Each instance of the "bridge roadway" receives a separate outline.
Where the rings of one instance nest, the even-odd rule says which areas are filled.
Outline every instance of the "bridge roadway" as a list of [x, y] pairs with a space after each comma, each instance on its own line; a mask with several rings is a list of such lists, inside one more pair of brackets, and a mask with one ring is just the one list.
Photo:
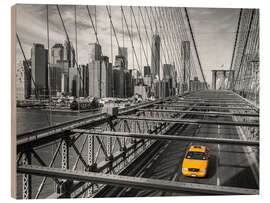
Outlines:
[[[143, 169], [136, 174], [137, 177], [150, 178], [154, 179], [169, 180], [191, 183], [197, 183], [209, 185], [225, 186], [258, 189], [258, 183], [252, 171], [252, 166], [248, 160], [247, 155], [244, 149], [246, 146], [231, 145], [213, 144], [197, 142], [191, 143], [187, 141], [165, 141], [163, 146], [159, 151]], [[187, 147], [191, 144], [200, 144], [205, 145], [210, 148], [211, 155], [207, 178], [196, 178], [186, 177], [181, 174], [182, 163]], [[206, 124], [196, 125], [185, 125], [183, 131], [183, 125], [179, 124], [175, 124], [168, 133], [179, 136], [184, 135], [188, 135], [202, 137], [206, 137], [234, 139], [240, 139], [237, 130], [235, 126]], [[123, 188], [115, 187], [105, 194], [101, 194], [106, 197], [126, 197], [163, 196], [170, 196], [193, 195], [195, 194], [190, 192], [175, 193], [156, 191], [144, 190], [133, 188]], [[208, 119], [222, 121], [232, 121], [232, 117], [224, 116], [218, 116], [214, 117], [208, 116]], [[196, 118], [200, 119], [204, 116], [197, 116]]]
[[[226, 145], [213, 143], [197, 142], [191, 144], [199, 144], [207, 145], [211, 151], [211, 158], [208, 177], [201, 179], [185, 177], [181, 175], [181, 165], [186, 149], [191, 143], [189, 141], [161, 140], [159, 145], [160, 149], [155, 150], [151, 155], [150, 159], [144, 162], [141, 167], [140, 162], [136, 163], [139, 170], [130, 170], [124, 175], [163, 180], [168, 180], [177, 181], [181, 183], [199, 183], [207, 185], [215, 185], [236, 187], [258, 189], [258, 185], [255, 177], [252, 172], [252, 166], [247, 159], [247, 155], [244, 149], [248, 147], [236, 145]], [[219, 115], [214, 115], [210, 113], [201, 115], [201, 109], [198, 114], [193, 114], [194, 109], [191, 109], [189, 105], [176, 109], [181, 111], [188, 111], [184, 119], [216, 121], [220, 121], [215, 124], [211, 122], [207, 123], [191, 123], [193, 124], [172, 122], [172, 126], [166, 134], [178, 136], [189, 136], [207, 138], [211, 137], [214, 138], [239, 139], [237, 127], [230, 125], [224, 125], [224, 122], [229, 123], [236, 122], [232, 118], [236, 113], [230, 111], [230, 106], [225, 103], [214, 108], [221, 106], [224, 108]], [[33, 142], [33, 146], [43, 140], [45, 136], [48, 143], [51, 139], [59, 139], [55, 136], [55, 132], [63, 132], [67, 130], [77, 129], [84, 125], [93, 125], [93, 121], [97, 125], [107, 119], [106, 115], [99, 120], [80, 119], [77, 123], [70, 125], [70, 122], [56, 126], [51, 129], [41, 129], [40, 131], [18, 136], [17, 145], [17, 150], [20, 149], [24, 150], [29, 148], [29, 142]], [[95, 197], [103, 196], [107, 197], [120, 196], [144, 196], [193, 195], [198, 193], [187, 192], [175, 193], [152, 191], [140, 189], [128, 188], [122, 188], [115, 186], [111, 186], [105, 192], [97, 193]], [[216, 93], [218, 92], [208, 93], [204, 92], [202, 93], [193, 93], [184, 97], [185, 100], [192, 100], [198, 98], [204, 99], [212, 96], [212, 100], [220, 100], [224, 99], [233, 100], [238, 97], [230, 93], [226, 95], [224, 92]], [[130, 107], [132, 111], [136, 112], [141, 109], [163, 102], [165, 105], [167, 100], [156, 101], [138, 105], [138, 107]], [[248, 104], [240, 107], [246, 111], [240, 111], [240, 113], [248, 113], [257, 119], [259, 118], [254, 114], [256, 112]], [[125, 117], [125, 111], [122, 111], [118, 117]], [[56, 168], [61, 164], [58, 156]], [[197, 106], [207, 108], [206, 104], [202, 104], [202, 106]], [[174, 109], [174, 107], [168, 107], [167, 110]], [[37, 181], [33, 181], [33, 184], [38, 184]], [[32, 187], [36, 190], [38, 185]], [[51, 180], [47, 185], [52, 185]], [[46, 194], [51, 191], [45, 191]], [[71, 158], [75, 158], [70, 154]], [[246, 109], [251, 109], [247, 112]]]

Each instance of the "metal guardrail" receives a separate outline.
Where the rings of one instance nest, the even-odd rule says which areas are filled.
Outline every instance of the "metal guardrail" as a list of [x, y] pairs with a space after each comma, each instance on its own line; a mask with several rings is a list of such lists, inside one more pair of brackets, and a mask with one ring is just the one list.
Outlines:
[[20, 173], [42, 176], [78, 181], [87, 182], [92, 182], [104, 184], [114, 185], [123, 187], [133, 187], [142, 189], [157, 190], [180, 193], [184, 191], [210, 194], [233, 195], [254, 195], [259, 194], [259, 191], [255, 189], [248, 189], [235, 187], [231, 187], [210, 185], [191, 183], [186, 183], [173, 181], [161, 180], [145, 178], [132, 177], [119, 175], [105, 174], [92, 172], [76, 171], [69, 170], [57, 168], [53, 168], [38, 166], [25, 165], [17, 167], [17, 172]]
[[207, 120], [193, 119], [170, 119], [156, 118], [148, 117], [150, 118], [144, 117], [146, 118], [140, 118], [132, 116], [118, 116], [119, 119], [134, 120], [142, 120], [147, 121], [164, 122], [178, 123], [195, 124], [204, 124], [223, 125], [240, 126], [259, 127], [259, 123], [244, 122], [240, 122], [222, 121]]
[[183, 113], [187, 114], [202, 115], [211, 115], [228, 116], [237, 116], [254, 117], [259, 117], [259, 114], [257, 113], [236, 113], [226, 112], [208, 111], [194, 111], [180, 110], [176, 110], [158, 109], [139, 109], [139, 111], [159, 112], [170, 113]]
[[[18, 161], [20, 156], [23, 156], [23, 161], [28, 160], [27, 156], [31, 151], [35, 147], [44, 145], [44, 143], [50, 143], [55, 140], [62, 139], [64, 143], [69, 139], [75, 140], [79, 137], [87, 135], [88, 133], [94, 135], [85, 137], [85, 138], [99, 141], [99, 136], [104, 136], [114, 137], [115, 141], [121, 137], [138, 138], [137, 147], [141, 145], [145, 140], [144, 138], [151, 143], [149, 140], [175, 140], [198, 141], [212, 143], [218, 143], [256, 146], [259, 146], [259, 142], [247, 141], [228, 139], [205, 138], [185, 136], [143, 134], [145, 132], [150, 133], [144, 130], [139, 134], [137, 133], [128, 133], [115, 131], [114, 125], [121, 123], [129, 123], [128, 119], [134, 119], [136, 122], [141, 120], [148, 121], [155, 121], [166, 127], [168, 123], [174, 124], [175, 123], [192, 124], [205, 123], [209, 124], [240, 125], [258, 127], [260, 123], [234, 122], [229, 122], [225, 121], [220, 122], [205, 120], [175, 118], [169, 119], [162, 119], [162, 114], [158, 116], [160, 118], [146, 118], [135, 116], [129, 116], [130, 114], [139, 113], [142, 111], [157, 105], [162, 102], [167, 101], [174, 98], [174, 97], [141, 103], [137, 105], [119, 109], [118, 116], [111, 116], [106, 113], [98, 114], [72, 121], [67, 122], [54, 126], [18, 135], [17, 144], [17, 149]], [[132, 155], [132, 150], [133, 144], [136, 147], [136, 143], [132, 144], [130, 146], [121, 151], [122, 143], [119, 143], [120, 151], [115, 153], [111, 156], [106, 158], [107, 152], [110, 149], [105, 149], [104, 143], [100, 142], [100, 145], [105, 156], [105, 160], [97, 164], [94, 160], [90, 164], [82, 158], [80, 154], [78, 156], [86, 167], [92, 166], [94, 167], [93, 171], [99, 170], [99, 172], [110, 169], [111, 171], [116, 167], [117, 169], [123, 167], [125, 161], [119, 162], [123, 156], [128, 159], [127, 157]], [[77, 188], [88, 182], [89, 176], [81, 174], [85, 179], [81, 179], [77, 177], [63, 176], [63, 170], [67, 173], [66, 169], [57, 169], [52, 168], [52, 171], [48, 171], [45, 166], [43, 166], [44, 172], [36, 172], [41, 168], [33, 168], [37, 166], [27, 165], [18, 165], [17, 172], [22, 173], [27, 178], [27, 174], [51, 177], [50, 173], [68, 180], [79, 181], [72, 188]], [[130, 176], [131, 179], [126, 182], [122, 182], [122, 186], [126, 184], [129, 187], [137, 187], [145, 189], [149, 189], [162, 190], [171, 187], [170, 184], [166, 185], [162, 180], [153, 188], [150, 183], [153, 179], [145, 179], [143, 185], [139, 187], [137, 184], [143, 179], [139, 179], [134, 182]], [[193, 191], [194, 187], [200, 193], [204, 193], [194, 185], [189, 188], [183, 187], [178, 185], [176, 191]], [[112, 131], [96, 131], [92, 128], [104, 124], [109, 125], [109, 127]], [[213, 187], [210, 191], [202, 190], [208, 194], [224, 194], [224, 190], [220, 193], [220, 186], [217, 193]], [[184, 113], [191, 112], [191, 108], [197, 108], [187, 105], [187, 112], [181, 112], [173, 111], [178, 115], [184, 115]], [[96, 179], [96, 183], [118, 185], [110, 183], [110, 179], [103, 182]], [[246, 194], [258, 194], [258, 190], [249, 191]], [[115, 176], [121, 181], [126, 181], [120, 176]], [[68, 174], [73, 176], [81, 172], [71, 171], [75, 174]], [[228, 190], [228, 194], [234, 194], [236, 193]], [[78, 152], [80, 151], [73, 145], [74, 150]], [[27, 194], [30, 190], [26, 188], [24, 190]], [[243, 188], [239, 188], [243, 192], [242, 194], [246, 193]], [[113, 144], [111, 141], [107, 140], [107, 144]], [[62, 150], [62, 158], [66, 152]], [[88, 154], [93, 153], [93, 150], [89, 150]], [[172, 187], [169, 191], [175, 191]], [[67, 163], [62, 160], [62, 164]], [[204, 187], [208, 187], [210, 185], [204, 185]], [[130, 141], [134, 139], [126, 139]], [[102, 176], [105, 175], [98, 173]], [[158, 126], [156, 128], [160, 130]]]
[[[211, 109], [226, 110], [232, 110], [230, 109], [239, 110], [246, 110], [250, 111], [252, 110], [258, 112], [255, 108], [247, 107], [233, 107], [235, 106], [229, 107], [213, 106], [197, 106], [193, 108], [196, 109], [209, 109], [207, 110]], [[155, 104], [154, 106], [164, 107], [168, 108], [166, 107], [175, 108], [185, 108], [190, 106], [188, 105], [180, 105], [164, 104]]]
[[101, 132], [96, 132], [92, 130], [76, 129], [72, 131], [75, 133], [84, 133], [94, 135], [107, 136], [120, 137], [124, 137], [139, 138], [146, 139], [165, 140], [186, 141], [196, 141], [210, 143], [225, 144], [236, 145], [255, 146], [259, 146], [259, 142], [257, 141], [252, 141], [236, 139], [215, 138], [196, 137], [186, 136], [181, 136], [157, 134], [138, 133], [118, 132], [105, 131]]
[[[63, 132], [65, 131], [74, 129], [90, 123], [94, 121], [95, 120], [100, 119], [109, 118], [108, 114], [106, 113], [101, 113], [99, 114], [93, 115], [86, 117], [66, 122], [52, 126], [35, 130], [20, 134], [17, 135], [17, 144], [35, 139], [54, 134]], [[152, 105], [160, 102], [164, 100], [155, 100], [157, 101], [152, 101], [138, 104], [133, 106], [131, 106], [121, 109], [119, 109], [119, 115], [123, 115], [127, 113], [129, 113], [140, 108], [143, 108], [147, 106], [151, 106]]]

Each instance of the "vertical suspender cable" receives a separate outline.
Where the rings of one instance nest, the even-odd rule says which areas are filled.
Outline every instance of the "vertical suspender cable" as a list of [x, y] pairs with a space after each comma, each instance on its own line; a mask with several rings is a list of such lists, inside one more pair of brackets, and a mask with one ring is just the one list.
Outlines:
[[[71, 45], [69, 37], [64, 23], [60, 10], [58, 5], [56, 5], [57, 10], [61, 20], [64, 30], [67, 40], [69, 45]], [[75, 58], [75, 64], [77, 69], [79, 73], [80, 80], [82, 81], [81, 72], [78, 66], [77, 60]]]
[[[229, 78], [231, 78], [231, 73], [234, 60], [235, 57], [236, 47], [238, 39], [239, 32], [241, 19], [242, 17], [242, 10], [243, 10], [241, 7], [240, 11], [237, 25], [237, 29], [235, 39], [233, 51], [231, 60], [230, 69], [230, 74]], [[233, 77], [230, 85], [231, 87], [233, 82]]]
[[[132, 18], [133, 20], [132, 16], [131, 11], [132, 8], [130, 6], [130, 12], [131, 26], [131, 38], [133, 41], [133, 25], [131, 24], [133, 24], [132, 20], [133, 22]], [[132, 71], [134, 68], [134, 53], [132, 48]]]
[[28, 74], [29, 72], [32, 81], [35, 87], [35, 95], [38, 99], [38, 95], [35, 81], [34, 80], [31, 72], [30, 71], [30, 67], [29, 69], [30, 65], [29, 65], [27, 60], [23, 49], [21, 44], [20, 39], [18, 35], [18, 33], [16, 33], [16, 37], [19, 44], [19, 46], [21, 50], [26, 64], [27, 68], [26, 67]]
[[48, 55], [48, 65], [47, 63], [48, 69], [48, 85], [49, 101], [49, 106], [50, 110], [49, 117], [49, 123], [51, 126], [52, 122], [52, 111], [51, 106], [52, 108], [51, 101], [51, 79], [50, 62], [50, 45], [49, 40], [50, 42], [49, 33], [49, 12], [48, 5], [46, 5], [46, 13], [47, 29], [47, 39]]
[[[134, 18], [134, 23], [136, 28], [138, 32], [138, 35], [140, 43], [140, 65], [142, 65], [142, 62], [141, 49], [142, 48], [146, 62], [148, 66], [149, 66], [149, 65], [146, 53], [145, 52], [144, 45], [143, 47], [143, 42], [141, 37], [140, 28], [136, 20], [135, 15], [135, 14], [132, 7], [129, 8], [131, 8], [131, 12]], [[123, 12], [124, 17], [125, 19], [125, 16]]]
[[[132, 45], [132, 49], [133, 49], [137, 65], [137, 66], [139, 69], [140, 73], [142, 72], [141, 67], [140, 67], [137, 55], [135, 51], [133, 40], [131, 37], [131, 35], [130, 31], [128, 27], [127, 21], [125, 17], [123, 8], [122, 6], [120, 7], [122, 14], [123, 12], [124, 21], [126, 25], [127, 31]], [[111, 22], [112, 24], [112, 21]]]
[[[236, 79], [235, 81], [238, 79], [240, 71], [242, 70], [242, 65], [244, 58], [244, 56], [245, 54], [248, 41], [251, 29], [252, 22], [254, 17], [255, 9], [253, 9], [252, 12], [250, 21], [248, 31], [246, 38], [244, 47], [243, 52], [241, 59], [240, 65], [238, 70]], [[235, 83], [234, 81], [233, 88], [234, 90], [235, 84]]]
[[189, 17], [188, 13], [187, 8], [183, 8], [185, 9], [185, 13], [187, 18], [188, 23], [191, 35], [195, 50], [195, 51], [198, 61], [201, 72], [204, 82], [206, 89], [208, 89], [208, 87], [207, 87], [205, 78], [201, 64], [200, 59], [197, 48], [193, 33]]
[[[110, 23], [110, 37], [111, 51], [111, 57], [112, 67], [113, 65], [113, 51], [112, 36], [112, 26]], [[114, 81], [113, 76], [113, 71], [112, 73], [112, 96], [115, 97], [115, 92], [113, 82]], [[109, 10], [110, 14], [111, 16], [111, 5]]]

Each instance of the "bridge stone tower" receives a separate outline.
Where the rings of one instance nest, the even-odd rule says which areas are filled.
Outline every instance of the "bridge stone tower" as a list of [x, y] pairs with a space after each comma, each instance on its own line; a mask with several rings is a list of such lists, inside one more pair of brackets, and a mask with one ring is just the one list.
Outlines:
[[230, 87], [229, 83], [233, 82], [234, 78], [234, 70], [212, 70], [212, 89], [217, 89], [217, 81], [219, 81], [218, 88], [219, 89], [229, 89]]

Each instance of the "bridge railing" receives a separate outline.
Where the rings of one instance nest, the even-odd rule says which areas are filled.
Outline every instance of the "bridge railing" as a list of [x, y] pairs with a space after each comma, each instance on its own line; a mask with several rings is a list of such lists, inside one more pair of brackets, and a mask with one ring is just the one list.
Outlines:
[[[193, 102], [188, 100], [193, 98], [187, 98], [176, 101], [176, 97], [169, 98], [147, 102], [119, 110], [118, 115], [110, 115], [104, 113], [51, 127], [28, 133], [22, 135], [18, 135], [17, 146], [17, 166], [20, 171], [26, 170], [28, 165], [30, 171], [32, 170], [30, 166], [35, 165], [57, 169], [62, 169], [76, 171], [98, 172], [104, 174], [121, 174], [133, 163], [141, 157], [147, 155], [160, 141], [173, 140], [180, 140], [189, 141], [193, 137], [183, 135], [179, 137], [168, 134], [168, 130], [176, 123], [186, 125], [214, 124], [240, 126], [251, 128], [258, 128], [258, 123], [251, 121], [220, 121], [193, 119], [188, 115], [195, 115], [197, 108], [219, 109], [220, 108], [226, 108], [224, 113], [220, 112], [226, 116], [234, 116], [245, 117], [246, 111], [226, 112], [234, 107], [207, 106], [201, 101]], [[18, 173], [18, 185], [23, 189], [18, 194], [18, 198], [38, 198], [51, 197], [55, 198], [70, 197], [90, 197], [104, 190], [107, 187], [102, 183], [78, 181], [74, 181], [53, 177], [49, 178], [45, 177], [39, 177], [30, 173]], [[226, 144], [248, 145], [258, 147], [258, 142], [250, 140], [212, 139], [196, 137], [195, 141]], [[181, 103], [181, 107], [176, 108], [180, 110], [170, 111], [170, 108], [176, 109], [171, 102]], [[252, 112], [248, 112], [247, 116], [255, 117], [254, 109], [247, 106]], [[236, 110], [244, 108], [237, 106]], [[20, 170], [23, 165], [24, 169]]]
[[[141, 121], [135, 122], [129, 122], [123, 119], [119, 119], [115, 116], [111, 116], [106, 113], [99, 114], [63, 123], [58, 125], [21, 134], [17, 136], [17, 166], [26, 165], [37, 165], [67, 169], [86, 171], [91, 171], [116, 174], [122, 170], [155, 142], [154, 140], [150, 140], [127, 138], [121, 138], [100, 136], [83, 133], [77, 133], [71, 131], [77, 128], [86, 129], [92, 129], [93, 131], [104, 130], [124, 132], [158, 133], [162, 130], [167, 127], [159, 123], [154, 123], [146, 124]], [[21, 174], [17, 182], [24, 189], [17, 194], [18, 198], [24, 198], [26, 199], [52, 196], [55, 197], [61, 197], [70, 196], [74, 197], [91, 196], [100, 189], [102, 185], [78, 182], [72, 182], [55, 179], [42, 178], [26, 174]], [[138, 109], [149, 107], [159, 103], [165, 99], [160, 100], [151, 101], [120, 109], [118, 115], [128, 115], [136, 113]], [[54, 183], [55, 188], [48, 187]], [[140, 117], [140, 111], [136, 116]], [[33, 181], [36, 184], [33, 186]]]

